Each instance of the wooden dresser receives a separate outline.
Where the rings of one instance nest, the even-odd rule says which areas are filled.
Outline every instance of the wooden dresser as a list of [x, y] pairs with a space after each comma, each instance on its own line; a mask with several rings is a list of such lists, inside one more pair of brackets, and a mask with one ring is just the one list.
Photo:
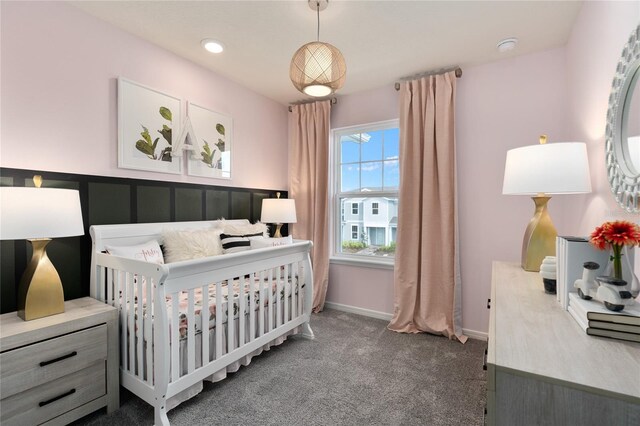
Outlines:
[[83, 298], [65, 302], [65, 313], [29, 321], [23, 321], [14, 313], [0, 315], [0, 424], [5, 425], [66, 424], [104, 406], [111, 412], [119, 407], [118, 334], [117, 309], [91, 298]]
[[539, 273], [523, 271], [517, 263], [493, 262], [492, 285], [487, 363], [487, 420], [489, 425], [554, 425], [563, 426], [640, 425], [640, 344], [588, 336], [567, 312], [561, 309], [554, 295], [545, 294]]

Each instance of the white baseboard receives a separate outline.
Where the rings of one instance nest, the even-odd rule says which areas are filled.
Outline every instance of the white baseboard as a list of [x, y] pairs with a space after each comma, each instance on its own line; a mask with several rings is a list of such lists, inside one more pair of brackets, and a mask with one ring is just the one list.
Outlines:
[[[331, 309], [378, 319], [389, 321], [393, 318], [393, 314], [347, 305], [331, 302], [325, 302], [325, 307]], [[468, 329], [463, 329], [463, 334], [470, 338], [479, 340], [486, 341], [488, 336], [486, 332], [482, 332]]]
[[488, 333], [463, 328], [463, 334], [469, 337], [470, 338], [478, 340], [487, 341], [488, 337]]
[[336, 310], [360, 315], [378, 319], [390, 321], [393, 317], [393, 314], [363, 308], [331, 302], [325, 302], [325, 307]]

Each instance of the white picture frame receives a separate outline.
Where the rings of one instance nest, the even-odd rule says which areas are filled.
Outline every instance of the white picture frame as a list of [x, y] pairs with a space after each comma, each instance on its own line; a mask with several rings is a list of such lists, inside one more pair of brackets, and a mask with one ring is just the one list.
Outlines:
[[194, 176], [231, 180], [232, 147], [233, 133], [233, 122], [232, 117], [189, 102], [187, 106], [188, 116], [192, 131], [192, 137], [197, 140], [191, 142], [192, 146], [199, 151], [187, 157], [187, 175]]
[[182, 174], [182, 157], [171, 156], [171, 146], [181, 132], [182, 108], [182, 103], [181, 99], [121, 77], [118, 80], [118, 167], [122, 168], [174, 174]]

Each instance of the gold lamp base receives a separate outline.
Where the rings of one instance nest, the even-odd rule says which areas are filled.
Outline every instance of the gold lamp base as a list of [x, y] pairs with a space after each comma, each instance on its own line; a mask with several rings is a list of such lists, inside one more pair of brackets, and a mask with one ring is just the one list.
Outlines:
[[547, 256], [555, 256], [556, 250], [556, 241], [557, 233], [547, 209], [547, 202], [552, 197], [541, 195], [531, 197], [535, 204], [535, 212], [533, 217], [527, 226], [523, 241], [522, 250], [521, 265], [524, 270], [538, 272], [543, 259]]
[[18, 292], [18, 316], [26, 321], [44, 317], [64, 312], [64, 294], [62, 284], [58, 273], [46, 253], [46, 247], [51, 240], [49, 239], [31, 239], [33, 250], [32, 258], [23, 275], [20, 282]]
[[277, 225], [276, 223], [276, 230], [274, 234], [274, 238], [282, 238], [281, 229], [283, 225], [282, 223], [278, 223]]

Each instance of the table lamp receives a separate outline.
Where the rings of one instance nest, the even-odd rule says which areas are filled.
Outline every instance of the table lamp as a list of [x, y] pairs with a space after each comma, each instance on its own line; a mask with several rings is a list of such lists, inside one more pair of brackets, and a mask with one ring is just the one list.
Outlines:
[[77, 190], [38, 187], [41, 180], [35, 177], [36, 187], [0, 187], [0, 240], [28, 239], [32, 245], [32, 257], [20, 281], [18, 291], [18, 316], [24, 320], [31, 320], [64, 312], [64, 293], [59, 275], [46, 253], [46, 247], [52, 238], [84, 235], [84, 229], [79, 194]]
[[591, 186], [586, 144], [578, 142], [570, 142], [546, 144], [546, 135], [540, 136], [540, 144], [513, 149], [507, 152], [502, 194], [511, 195], [531, 195], [535, 205], [534, 215], [527, 227], [523, 238], [521, 261], [522, 268], [527, 271], [538, 271], [545, 256], [555, 256], [555, 242], [557, 233], [547, 209], [547, 203], [551, 194], [575, 194], [591, 192]]
[[295, 201], [292, 199], [285, 199], [279, 198], [281, 193], [277, 192], [277, 198], [271, 199], [262, 199], [261, 221], [264, 223], [274, 223], [277, 225], [274, 237], [278, 238], [282, 237], [281, 232], [281, 228], [284, 223], [296, 223], [297, 221], [295, 205]]

